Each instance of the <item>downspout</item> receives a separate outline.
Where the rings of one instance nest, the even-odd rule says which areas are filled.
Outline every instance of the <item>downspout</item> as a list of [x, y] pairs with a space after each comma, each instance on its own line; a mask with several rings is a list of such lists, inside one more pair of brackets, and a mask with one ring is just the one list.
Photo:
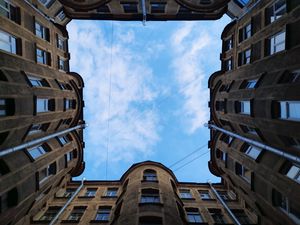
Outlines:
[[0, 157], [7, 155], [14, 152], [22, 150], [31, 146], [39, 144], [48, 140], [56, 137], [70, 132], [74, 130], [81, 129], [85, 128], [87, 125], [85, 124], [81, 124], [74, 127], [70, 128], [69, 128], [65, 130], [54, 133], [44, 137], [33, 140], [17, 146], [11, 148], [5, 149], [0, 151]]
[[147, 14], [146, 9], [146, 5], [145, 0], [141, 0], [142, 9], [143, 19], [143, 24], [145, 27], [146, 23], [146, 21], [147, 17], [146, 19]]
[[223, 206], [230, 216], [236, 225], [242, 225], [235, 216], [232, 212], [230, 208], [228, 207], [226, 203], [221, 197], [212, 185], [211, 182], [208, 182], [210, 186], [211, 189], [217, 198]]
[[59, 217], [64, 211], [76, 196], [80, 191], [82, 188], [84, 184], [84, 180], [83, 178], [80, 185], [74, 193], [61, 209], [59, 211], [56, 215], [51, 221], [49, 224], [50, 225], [54, 225]]
[[232, 132], [216, 126], [217, 125], [210, 124], [206, 124], [209, 129], [212, 129], [217, 130], [230, 136], [234, 137], [243, 141], [249, 144], [253, 145], [262, 149], [264, 149], [287, 159], [295, 162], [300, 163], [300, 158], [298, 157], [285, 152], [283, 150], [275, 148], [272, 147], [254, 140], [241, 136]]

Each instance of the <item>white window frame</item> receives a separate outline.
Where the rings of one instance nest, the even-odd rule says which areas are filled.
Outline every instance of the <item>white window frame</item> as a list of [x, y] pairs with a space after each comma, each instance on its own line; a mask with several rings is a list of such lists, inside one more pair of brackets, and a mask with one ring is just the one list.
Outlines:
[[40, 23], [36, 21], [35, 22], [35, 32], [36, 36], [45, 40], [46, 40], [46, 28]]
[[[271, 6], [268, 8], [272, 10], [273, 17], [272, 15], [270, 18], [270, 23], [272, 23], [282, 17], [286, 12], [286, 1], [284, 0], [278, 0], [274, 2], [273, 2]], [[285, 2], [280, 8], [276, 9], [276, 4], [280, 2]], [[283, 10], [285, 10], [283, 14], [281, 14], [279, 13]]]
[[[281, 101], [279, 102], [280, 106], [280, 119], [290, 120], [299, 121], [300, 119], [300, 101]], [[297, 107], [299, 111], [299, 115], [296, 116], [298, 117], [293, 117], [291, 114], [291, 105], [293, 104], [299, 106]]]
[[[273, 55], [274, 54], [285, 50], [286, 48], [286, 43], [285, 45], [286, 38], [286, 34], [285, 30], [283, 30], [273, 35], [268, 39], [269, 45], [269, 55]], [[284, 39], [280, 41], [278, 41], [279, 36], [283, 35], [282, 34], [284, 35]]]
[[[37, 98], [36, 101], [36, 111], [37, 113], [48, 112], [49, 110], [48, 106], [49, 104], [49, 99], [39, 98]], [[40, 104], [40, 108], [39, 106]]]
[[[17, 38], [14, 36], [4, 31], [0, 30], [0, 48], [2, 50], [13, 54], [17, 54]], [[2, 38], [1, 37], [5, 37], [6, 39], [6, 40]]]
[[255, 160], [258, 158], [261, 153], [262, 149], [251, 145], [250, 144], [246, 150], [245, 149], [245, 154]]

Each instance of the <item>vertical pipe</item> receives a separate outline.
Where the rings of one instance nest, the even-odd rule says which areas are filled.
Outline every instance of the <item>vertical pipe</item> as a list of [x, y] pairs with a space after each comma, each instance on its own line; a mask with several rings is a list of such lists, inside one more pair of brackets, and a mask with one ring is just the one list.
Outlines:
[[141, 0], [142, 9], [143, 17], [143, 24], [145, 27], [146, 23], [146, 18], [147, 20], [146, 16], [147, 18], [146, 5], [145, 0]]

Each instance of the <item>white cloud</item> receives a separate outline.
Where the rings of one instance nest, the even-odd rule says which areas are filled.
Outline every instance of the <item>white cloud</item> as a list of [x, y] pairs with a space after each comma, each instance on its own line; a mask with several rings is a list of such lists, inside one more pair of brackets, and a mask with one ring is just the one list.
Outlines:
[[[86, 154], [87, 158], [94, 159], [93, 163], [95, 167], [101, 165], [106, 159], [107, 131], [107, 123], [108, 117], [110, 122], [110, 139], [109, 156], [110, 162], [118, 162], [122, 160], [132, 162], [139, 154], [144, 155], [150, 155], [152, 147], [159, 139], [157, 128], [159, 121], [157, 113], [148, 107], [140, 107], [148, 104], [151, 105], [156, 98], [158, 94], [152, 83], [152, 70], [145, 63], [142, 55], [137, 55], [129, 48], [128, 43], [134, 42], [135, 38], [135, 33], [131, 30], [121, 32], [116, 25], [114, 32], [114, 44], [112, 49], [110, 35], [104, 35], [104, 27], [96, 25], [100, 23], [82, 21], [80, 22], [72, 21], [68, 26], [70, 38], [71, 59], [71, 69], [77, 72], [83, 76], [85, 83], [84, 96], [86, 103], [86, 108], [89, 113], [85, 115], [89, 127], [85, 131], [87, 144], [96, 149], [87, 149]], [[109, 80], [111, 74], [111, 92], [110, 115], [108, 115]], [[111, 29], [109, 24], [107, 30]], [[112, 52], [112, 59], [110, 56]]]
[[205, 122], [207, 122], [209, 115], [209, 111], [207, 104], [209, 97], [209, 92], [207, 88], [206, 78], [211, 74], [205, 74], [205, 62], [206, 54], [214, 48], [212, 44], [212, 39], [207, 30], [203, 29], [204, 27], [200, 26], [194, 22], [184, 22], [180, 28], [175, 31], [171, 37], [171, 45], [174, 52], [174, 57], [172, 61], [172, 66], [179, 86], [179, 90], [183, 98], [183, 107], [179, 114], [184, 115], [184, 119], [188, 134], [189, 133], [193, 133], [198, 129], [202, 127]]

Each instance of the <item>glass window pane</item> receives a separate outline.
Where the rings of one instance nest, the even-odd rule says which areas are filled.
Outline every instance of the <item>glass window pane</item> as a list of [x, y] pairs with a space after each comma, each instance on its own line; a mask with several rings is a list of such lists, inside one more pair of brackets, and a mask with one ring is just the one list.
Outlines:
[[293, 118], [294, 119], [300, 119], [300, 102], [290, 102], [288, 103], [289, 109], [288, 107], [289, 113], [289, 117]]

